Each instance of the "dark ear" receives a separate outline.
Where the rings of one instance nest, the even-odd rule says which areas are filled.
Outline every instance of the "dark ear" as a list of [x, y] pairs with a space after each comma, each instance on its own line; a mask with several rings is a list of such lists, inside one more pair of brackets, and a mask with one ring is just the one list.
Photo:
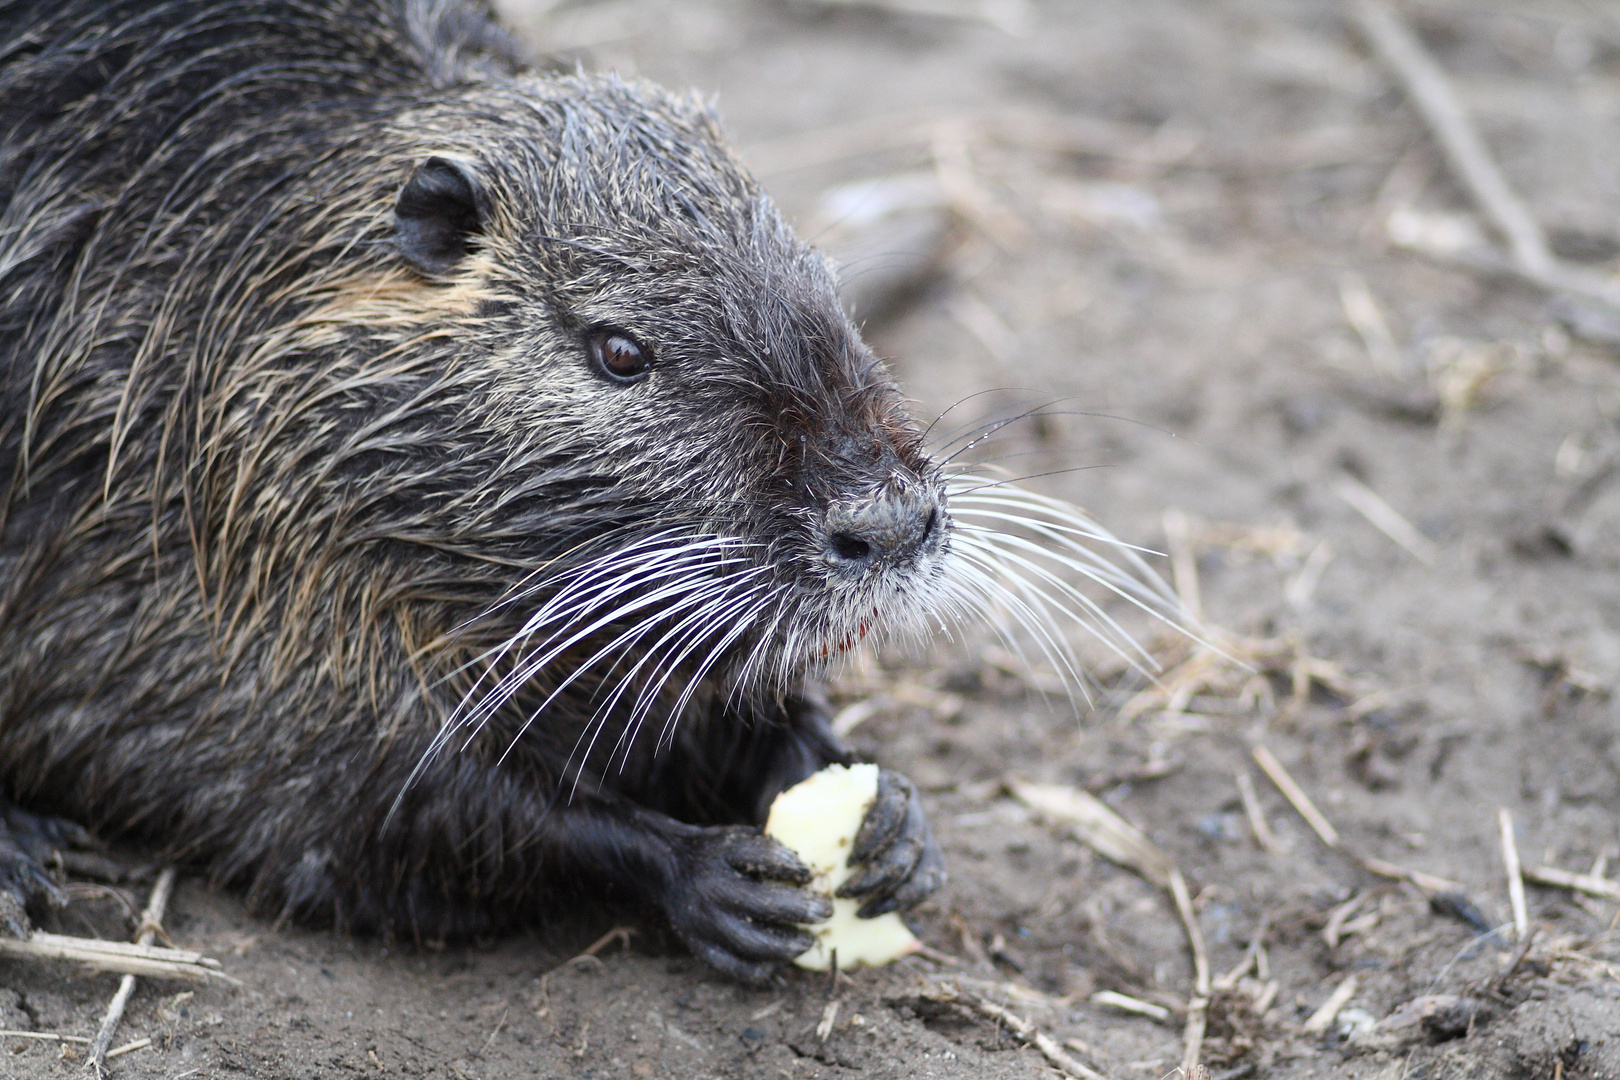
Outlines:
[[396, 238], [401, 253], [410, 264], [427, 275], [447, 272], [464, 257], [482, 226], [477, 203], [475, 181], [464, 166], [446, 158], [430, 157], [420, 164], [401, 190], [396, 202]]

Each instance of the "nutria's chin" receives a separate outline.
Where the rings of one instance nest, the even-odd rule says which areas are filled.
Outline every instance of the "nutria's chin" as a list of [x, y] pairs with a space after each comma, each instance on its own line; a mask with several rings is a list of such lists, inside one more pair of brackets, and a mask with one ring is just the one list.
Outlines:
[[[798, 924], [822, 913], [795, 858], [756, 831], [774, 794], [828, 763], [851, 760], [798, 680], [878, 627], [920, 623], [932, 610], [951, 537], [940, 478], [888, 377], [838, 308], [831, 276], [738, 164], [702, 103], [610, 77], [525, 74], [484, 14], [456, 0], [67, 0], [0, 6], [0, 381], [5, 423], [0, 429], [0, 796], [10, 800], [0, 853], [23, 852], [53, 827], [18, 808], [74, 819], [107, 836], [135, 837], [243, 889], [258, 908], [315, 921], [432, 939], [537, 919], [563, 894], [648, 907], [709, 963], [754, 980], [809, 944]], [[914, 905], [944, 878], [912, 787], [886, 772], [850, 888], [873, 912]], [[0, 858], [0, 900], [37, 894], [37, 864]]]

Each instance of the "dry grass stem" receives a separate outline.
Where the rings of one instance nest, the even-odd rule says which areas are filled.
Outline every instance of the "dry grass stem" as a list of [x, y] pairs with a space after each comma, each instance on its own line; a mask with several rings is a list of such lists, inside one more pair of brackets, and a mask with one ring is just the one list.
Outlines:
[[1009, 779], [1006, 786], [1016, 799], [1054, 824], [1069, 826], [1077, 838], [1107, 858], [1135, 871], [1160, 888], [1170, 885], [1173, 868], [1169, 857], [1139, 830], [1127, 822], [1100, 800], [1084, 791], [1063, 785], [1038, 784]]
[[1341, 1010], [1354, 996], [1357, 986], [1357, 977], [1352, 974], [1346, 978], [1321, 1006], [1306, 1020], [1301, 1030], [1307, 1034], [1320, 1034], [1326, 1031]]
[[1163, 513], [1163, 521], [1175, 589], [1190, 620], [1195, 624], [1202, 622], [1201, 590], [1198, 574], [1196, 556], [1191, 539], [1191, 530], [1187, 516], [1180, 509], [1170, 508]]
[[1262, 913], [1260, 922], [1251, 938], [1242, 960], [1229, 971], [1213, 980], [1212, 990], [1232, 990], [1242, 978], [1253, 969], [1262, 980], [1267, 977], [1267, 963], [1265, 958], [1264, 943], [1270, 924], [1269, 913]]
[[1529, 931], [1528, 915], [1521, 866], [1515, 838], [1512, 818], [1509, 809], [1499, 808], [1498, 815], [1503, 861], [1507, 877], [1516, 941], [1525, 941]]
[[1102, 990], [1092, 994], [1089, 1000], [1092, 1004], [1147, 1017], [1161, 1022], [1169, 1018], [1171, 1011], [1163, 1006], [1110, 990]]
[[238, 984], [237, 980], [223, 972], [218, 961], [190, 951], [96, 940], [39, 932], [35, 932], [27, 941], [0, 937], [0, 955], [39, 960], [64, 960], [77, 962], [95, 970], [200, 983], [210, 978]]
[[1322, 931], [1322, 939], [1329, 949], [1337, 948], [1340, 941], [1344, 925], [1351, 915], [1359, 908], [1366, 898], [1365, 894], [1359, 894], [1332, 909]]
[[1326, 569], [1336, 554], [1330, 542], [1324, 539], [1318, 542], [1311, 550], [1300, 569], [1286, 582], [1283, 599], [1295, 610], [1303, 610], [1309, 606]]
[[1354, 8], [1356, 21], [1380, 58], [1395, 72], [1475, 201], [1508, 240], [1516, 261], [1526, 269], [1541, 271], [1550, 268], [1554, 260], [1539, 225], [1502, 175], [1442, 70], [1394, 10], [1381, 0], [1359, 0]]
[[1240, 770], [1235, 775], [1236, 785], [1239, 791], [1246, 817], [1256, 840], [1260, 847], [1269, 854], [1278, 854], [1279, 845], [1267, 822], [1251, 778], [1246, 770]]
[[994, 27], [1012, 36], [1021, 36], [1027, 32], [1031, 13], [1026, 0], [916, 0], [813, 0], [811, 5], [832, 9], [865, 9], [893, 16], [959, 21], [978, 22]]
[[1212, 990], [1210, 970], [1204, 941], [1184, 878], [1178, 867], [1172, 866], [1169, 873], [1169, 888], [1186, 934], [1194, 965], [1194, 994], [1188, 1005], [1188, 1014], [1184, 1032], [1184, 1055], [1182, 1066], [1185, 1074], [1192, 1075], [1198, 1067], [1207, 1021], [1207, 1007]]
[[140, 1038], [108, 1051], [105, 1055], [105, 1060], [110, 1060], [128, 1053], [151, 1046], [153, 1040], [149, 1037]]
[[1543, 866], [1544, 867], [1523, 869], [1523, 876], [1534, 883], [1546, 886], [1571, 890], [1597, 898], [1620, 903], [1620, 883], [1604, 878]]
[[1204, 626], [1198, 631], [1207, 640], [1197, 641], [1182, 637], [1154, 646], [1163, 673], [1148, 687], [1134, 695], [1119, 708], [1118, 720], [1121, 724], [1155, 711], [1172, 715], [1187, 712], [1222, 715], [1254, 711], [1266, 716], [1275, 709], [1267, 674], [1280, 674], [1288, 677], [1293, 687], [1293, 707], [1304, 705], [1313, 683], [1353, 702], [1365, 694], [1336, 664], [1310, 655], [1304, 641], [1292, 635], [1270, 638], [1241, 637]]
[[1452, 89], [1448, 79], [1414, 33], [1384, 0], [1358, 0], [1354, 8], [1354, 20], [1379, 57], [1396, 75], [1441, 146], [1449, 164], [1486, 217], [1507, 240], [1511, 256], [1500, 268], [1477, 265], [1473, 268], [1505, 270], [1546, 289], [1580, 295], [1612, 307], [1620, 303], [1620, 289], [1603, 277], [1566, 265], [1553, 256], [1544, 233], [1521, 198], [1511, 188], [1487, 150], [1477, 130]]
[[1340, 845], [1340, 838], [1335, 829], [1271, 752], [1264, 745], [1256, 745], [1252, 751], [1252, 757], [1284, 796], [1327, 846], [1335, 848]]
[[815, 1034], [818, 1041], [825, 1042], [830, 1036], [835, 1025], [841, 1002], [836, 999], [827, 1003], [820, 1019], [815, 1029]]
[[[136, 985], [136, 975], [124, 974], [91, 1045], [89, 1064], [91, 1071], [98, 1077], [105, 1075], [109, 1047]], [[159, 873], [137, 927], [135, 945], [148, 947], [159, 932], [176, 877], [175, 867], [166, 867]], [[137, 1048], [132, 1045], [126, 1049]]]
[[1434, 566], [1438, 556], [1438, 547], [1375, 492], [1354, 478], [1346, 474], [1336, 479], [1332, 489], [1337, 496], [1425, 566]]
[[1066, 1053], [1060, 1044], [1035, 1026], [1004, 1007], [974, 995], [964, 995], [964, 1000], [982, 1015], [1001, 1024], [1021, 1041], [1031, 1045], [1057, 1069], [1078, 1080], [1107, 1080], [1104, 1075], [1076, 1061]]
[[1419, 871], [1412, 870], [1377, 858], [1365, 857], [1361, 860], [1365, 869], [1379, 876], [1410, 883], [1427, 895], [1450, 893], [1464, 893], [1468, 890], [1463, 884]]
[[91, 1042], [91, 1038], [80, 1036], [64, 1035], [56, 1033], [9, 1030], [0, 1030], [0, 1038], [17, 1038], [80, 1044], [87, 1044]]
[[1380, 375], [1390, 378], [1398, 378], [1401, 373], [1401, 360], [1399, 347], [1378, 303], [1363, 276], [1351, 270], [1341, 277], [1339, 291], [1346, 318], [1361, 339], [1370, 359]]

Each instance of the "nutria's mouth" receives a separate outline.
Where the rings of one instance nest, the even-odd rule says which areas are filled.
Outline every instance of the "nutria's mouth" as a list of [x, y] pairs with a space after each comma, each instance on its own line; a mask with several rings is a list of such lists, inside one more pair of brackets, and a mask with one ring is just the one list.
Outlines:
[[857, 631], [841, 638], [830, 644], [823, 644], [820, 649], [820, 656], [823, 660], [835, 655], [841, 655], [852, 650], [863, 641], [874, 624], [878, 611], [874, 609], [872, 618], [861, 619]]

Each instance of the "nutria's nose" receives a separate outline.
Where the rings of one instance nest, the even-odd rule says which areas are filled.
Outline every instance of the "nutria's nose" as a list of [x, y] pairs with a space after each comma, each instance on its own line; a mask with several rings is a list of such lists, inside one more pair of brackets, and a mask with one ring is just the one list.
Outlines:
[[883, 563], [897, 563], [912, 558], [940, 532], [943, 509], [938, 493], [931, 486], [913, 482], [895, 482], [884, 486], [875, 497], [836, 503], [828, 509], [825, 521], [826, 554], [830, 562], [853, 570]]

